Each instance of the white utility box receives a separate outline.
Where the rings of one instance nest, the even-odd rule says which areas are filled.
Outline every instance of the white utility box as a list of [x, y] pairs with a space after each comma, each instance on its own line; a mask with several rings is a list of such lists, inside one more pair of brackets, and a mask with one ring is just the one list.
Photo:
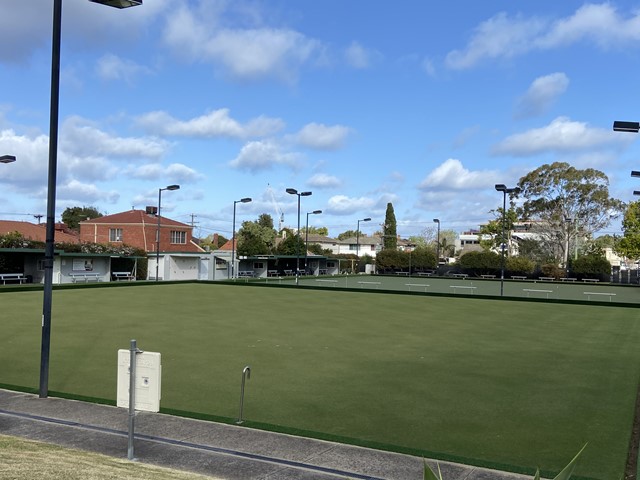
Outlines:
[[[135, 387], [135, 410], [154, 412], [158, 412], [160, 407], [161, 389], [161, 353], [153, 352], [136, 353], [136, 363], [135, 368], [136, 372]], [[117, 401], [117, 407], [129, 408], [130, 362], [131, 350], [119, 349], [118, 354]]]

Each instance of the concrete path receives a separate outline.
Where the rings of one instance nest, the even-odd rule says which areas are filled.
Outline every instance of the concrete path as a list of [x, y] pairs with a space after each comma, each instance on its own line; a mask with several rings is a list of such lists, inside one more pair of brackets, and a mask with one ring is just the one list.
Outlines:
[[[235, 426], [140, 411], [136, 417], [134, 452], [137, 461], [198, 473], [225, 480], [325, 480], [334, 479], [399, 480], [418, 480], [423, 478], [422, 458]], [[50, 397], [42, 400], [35, 395], [0, 389], [0, 433], [123, 458], [128, 456], [128, 409]], [[523, 480], [531, 477], [439, 461], [444, 480]], [[428, 462], [435, 467], [435, 462]]]

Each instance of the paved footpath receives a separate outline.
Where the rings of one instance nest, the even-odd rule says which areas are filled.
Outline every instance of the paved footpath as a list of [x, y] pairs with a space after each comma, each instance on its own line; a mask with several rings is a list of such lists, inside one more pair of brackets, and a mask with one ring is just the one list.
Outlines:
[[[422, 458], [235, 426], [147, 412], [137, 412], [135, 423], [134, 453], [136, 461], [203, 474], [222, 480], [325, 480], [334, 479], [393, 480], [418, 480], [423, 478]], [[128, 440], [128, 409], [50, 397], [43, 400], [34, 395], [0, 389], [0, 434], [16, 436], [123, 458], [127, 458]], [[439, 462], [444, 480], [523, 480], [531, 477], [446, 462]]]

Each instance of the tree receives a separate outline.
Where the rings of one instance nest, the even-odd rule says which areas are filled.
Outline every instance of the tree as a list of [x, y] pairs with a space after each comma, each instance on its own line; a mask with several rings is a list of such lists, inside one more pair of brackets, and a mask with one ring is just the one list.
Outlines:
[[266, 214], [261, 214], [257, 221], [246, 221], [242, 223], [242, 226], [236, 237], [237, 241], [237, 251], [238, 255], [251, 256], [272, 254], [275, 246], [276, 231], [273, 227], [273, 221], [270, 215]]
[[283, 229], [285, 233], [285, 237], [279, 244], [276, 249], [276, 253], [280, 255], [297, 255], [304, 256], [305, 246], [304, 239], [297, 235], [291, 230], [287, 228]]
[[608, 225], [612, 216], [619, 214], [624, 206], [622, 202], [609, 196], [609, 182], [607, 176], [602, 172], [591, 168], [579, 170], [564, 162], [556, 162], [552, 164], [545, 164], [529, 173], [520, 179], [518, 185], [521, 190], [517, 196], [525, 199], [519, 212], [524, 219], [534, 221], [532, 231], [537, 232], [543, 243], [554, 255], [556, 262], [561, 262], [566, 266], [571, 245], [578, 237], [590, 236]]
[[388, 203], [386, 208], [385, 221], [383, 227], [383, 249], [389, 249], [393, 250], [397, 249], [397, 224], [392, 203]]
[[636, 201], [628, 204], [622, 221], [623, 237], [618, 239], [615, 243], [615, 250], [618, 255], [628, 258], [636, 260], [640, 259], [640, 201]]
[[307, 231], [306, 226], [305, 228], [301, 228], [302, 232], [302, 233], [306, 233], [315, 235], [328, 236], [329, 232], [327, 227], [316, 227], [310, 226]]
[[354, 238], [357, 236], [357, 232], [354, 230], [348, 230], [339, 234], [338, 233], [337, 239], [340, 240], [344, 240], [350, 238]]
[[102, 217], [103, 215], [97, 211], [97, 209], [93, 207], [85, 207], [69, 207], [64, 210], [62, 214], [62, 221], [66, 226], [75, 231], [79, 231], [80, 229], [79, 222], [87, 220]]
[[[486, 224], [480, 227], [479, 235], [480, 245], [485, 249], [493, 249], [501, 252], [502, 245], [505, 245], [505, 254], [509, 256], [509, 250], [506, 246], [511, 244], [511, 233], [514, 229], [514, 225], [518, 220], [518, 216], [513, 202], [510, 198], [510, 208], [507, 210], [503, 220], [503, 208], [499, 208], [488, 212], [493, 214], [495, 218], [491, 220]], [[504, 230], [503, 227], [503, 222], [504, 220]], [[486, 238], [488, 236], [491, 238]]]
[[477, 275], [486, 274], [495, 274], [501, 270], [501, 256], [492, 251], [471, 251], [461, 256], [455, 264], [464, 270]]

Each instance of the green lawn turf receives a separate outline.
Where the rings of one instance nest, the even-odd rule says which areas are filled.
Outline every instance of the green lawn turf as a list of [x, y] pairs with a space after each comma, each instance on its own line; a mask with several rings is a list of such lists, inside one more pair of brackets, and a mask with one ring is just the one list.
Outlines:
[[[117, 349], [129, 349], [129, 339], [137, 339], [140, 349], [162, 352], [162, 407], [234, 418], [238, 415], [242, 368], [251, 365], [244, 406], [244, 420], [290, 431], [297, 429], [402, 451], [486, 465], [531, 471], [537, 466], [558, 472], [587, 441], [576, 474], [601, 480], [621, 477], [624, 467], [640, 370], [640, 309], [627, 308], [359, 292], [188, 283], [54, 290], [50, 382], [50, 390], [116, 400]], [[29, 387], [38, 386], [42, 291], [0, 292], [0, 383]]]

